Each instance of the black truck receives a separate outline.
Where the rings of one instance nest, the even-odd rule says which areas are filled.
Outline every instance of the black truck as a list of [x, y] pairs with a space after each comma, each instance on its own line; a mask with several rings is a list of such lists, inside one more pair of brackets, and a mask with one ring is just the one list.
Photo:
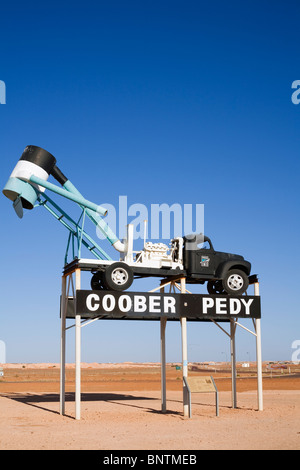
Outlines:
[[94, 272], [91, 283], [92, 290], [103, 289], [123, 291], [129, 288], [135, 278], [158, 277], [168, 280], [173, 280], [180, 277], [185, 277], [188, 284], [202, 284], [207, 283], [208, 294], [224, 294], [241, 295], [248, 289], [251, 264], [240, 255], [216, 251], [209, 237], [199, 234], [171, 240], [171, 247], [170, 254], [153, 255], [155, 251], [155, 243], [152, 248], [152, 258], [144, 256], [146, 249], [138, 253], [133, 261], [126, 259], [116, 262], [100, 262]]
[[247, 290], [249, 283], [249, 277], [251, 270], [251, 264], [240, 255], [217, 251], [214, 248], [212, 242], [209, 237], [204, 236], [204, 247], [198, 248], [198, 238], [196, 235], [194, 238], [184, 237], [185, 242], [184, 247], [184, 264], [187, 275], [187, 283], [203, 283], [207, 281], [207, 289], [210, 294], [233, 294], [238, 295], [242, 294]]

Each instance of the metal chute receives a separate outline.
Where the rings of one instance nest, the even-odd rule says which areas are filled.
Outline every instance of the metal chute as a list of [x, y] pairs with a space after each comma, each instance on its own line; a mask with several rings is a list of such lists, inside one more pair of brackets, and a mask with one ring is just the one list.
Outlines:
[[[23, 218], [23, 209], [32, 210], [34, 207], [42, 205], [49, 209], [49, 201], [53, 202], [46, 194], [46, 190], [53, 192], [78, 204], [83, 211], [102, 232], [114, 248], [120, 252], [124, 252], [124, 245], [118, 238], [102, 218], [108, 213], [106, 209], [86, 199], [56, 165], [56, 159], [51, 153], [37, 146], [30, 145], [26, 147], [3, 190], [3, 194], [12, 201], [14, 209], [19, 218]], [[64, 218], [72, 221], [72, 227], [68, 224], [64, 225], [70, 230], [70, 236], [76, 237], [82, 241], [87, 234], [80, 225], [70, 218], [55, 202], [55, 210], [51, 209], [50, 211], [54, 217], [58, 210], [61, 214], [56, 218], [60, 221]], [[101, 249], [98, 244], [89, 237], [85, 245], [93, 254], [96, 247], [106, 259], [111, 259]], [[61, 186], [51, 184], [48, 180], [51, 175]]]

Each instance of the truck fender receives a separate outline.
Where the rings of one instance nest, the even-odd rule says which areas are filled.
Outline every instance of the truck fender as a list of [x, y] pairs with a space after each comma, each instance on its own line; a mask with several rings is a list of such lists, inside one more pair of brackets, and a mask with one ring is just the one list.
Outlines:
[[232, 261], [226, 261], [219, 266], [216, 272], [216, 278], [221, 279], [223, 279], [225, 275], [229, 270], [235, 268], [244, 271], [248, 277], [251, 271], [251, 264], [247, 261], [242, 260], [240, 261], [234, 260]]

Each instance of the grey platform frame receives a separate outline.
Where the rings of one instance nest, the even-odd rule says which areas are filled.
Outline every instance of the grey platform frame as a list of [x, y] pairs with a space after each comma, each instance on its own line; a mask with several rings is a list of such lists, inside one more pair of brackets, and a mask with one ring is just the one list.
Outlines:
[[[65, 381], [66, 347], [66, 331], [71, 328], [75, 328], [75, 420], [81, 420], [81, 328], [99, 319], [99, 317], [90, 320], [84, 319], [82, 321], [81, 315], [74, 312], [75, 320], [75, 324], [67, 327], [66, 325], [68, 305], [68, 300], [71, 298], [75, 299], [77, 291], [81, 289], [81, 270], [80, 259], [64, 267], [62, 279], [61, 308], [60, 314], [61, 320], [61, 340], [60, 363], [60, 414], [65, 416]], [[237, 409], [236, 366], [236, 343], [235, 338], [237, 325], [255, 336], [256, 340], [257, 391], [258, 411], [263, 411], [262, 363], [261, 336], [261, 319], [252, 319], [254, 327], [254, 332], [239, 323], [236, 318], [230, 319], [230, 332], [228, 332], [213, 319], [210, 320], [230, 338], [231, 365], [232, 399], [232, 407]], [[189, 396], [184, 378], [188, 376], [187, 337], [187, 318], [180, 317], [181, 333], [182, 364], [183, 386], [183, 416], [189, 417]], [[165, 341], [167, 319], [160, 316], [160, 344], [161, 366], [161, 412], [166, 414], [167, 408], [166, 383], [166, 339]], [[161, 281], [161, 285], [149, 292], [159, 291], [162, 293], [168, 288], [170, 292], [191, 293], [186, 288], [186, 278], [179, 278], [171, 281]], [[259, 281], [255, 278], [254, 285], [254, 295], [259, 296]], [[85, 265], [84, 270], [89, 270]]]

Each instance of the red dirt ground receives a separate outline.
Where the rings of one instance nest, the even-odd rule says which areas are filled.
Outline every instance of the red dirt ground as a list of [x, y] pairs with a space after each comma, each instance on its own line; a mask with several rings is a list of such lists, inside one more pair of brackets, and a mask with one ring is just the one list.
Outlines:
[[209, 367], [197, 365], [189, 372], [189, 376], [210, 375], [214, 377], [219, 392], [220, 412], [219, 418], [215, 416], [215, 394], [202, 394], [196, 393], [192, 395], [192, 419], [183, 416], [182, 392], [182, 372], [173, 365], [167, 365], [167, 413], [161, 413], [161, 398], [160, 367], [156, 364], [82, 364], [81, 382], [82, 386], [81, 407], [81, 421], [75, 420], [74, 389], [75, 371], [72, 365], [66, 367], [66, 416], [59, 415], [59, 366], [52, 364], [3, 364], [4, 377], [0, 379], [0, 449], [116, 449], [170, 450], [231, 449], [300, 449], [300, 376], [296, 367], [291, 366], [290, 375], [288, 370], [272, 370], [272, 378], [269, 370], [264, 369], [263, 387], [264, 411], [257, 411], [257, 381], [254, 368], [245, 371], [238, 367], [237, 388], [237, 409], [232, 408], [230, 371], [223, 365]]

